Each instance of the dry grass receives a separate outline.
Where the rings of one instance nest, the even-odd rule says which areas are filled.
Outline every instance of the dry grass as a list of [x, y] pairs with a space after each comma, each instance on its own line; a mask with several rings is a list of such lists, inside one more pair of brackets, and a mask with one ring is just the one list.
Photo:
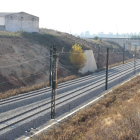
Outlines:
[[140, 96], [140, 76], [136, 76], [138, 77], [134, 78], [129, 82], [121, 86], [121, 85], [117, 87], [110, 93], [104, 98], [99, 101], [98, 101], [86, 109], [78, 113], [74, 116], [73, 116], [65, 122], [60, 125], [57, 129], [53, 128], [47, 131], [47, 135], [42, 133], [41, 137], [38, 137], [34, 139], [37, 140], [70, 140], [74, 139], [84, 140], [82, 139], [89, 140], [135, 140], [140, 139], [140, 120], [139, 116], [140, 112], [140, 102], [139, 104]]
[[[28, 92], [36, 90], [43, 88], [47, 86], [49, 86], [49, 82], [46, 83], [36, 84], [32, 86], [28, 87], [29, 86], [25, 87], [21, 87], [17, 89], [15, 89], [9, 90], [5, 92], [1, 92], [0, 95], [0, 99], [4, 99], [18, 94], [22, 94]], [[73, 75], [71, 76], [66, 76], [68, 77], [58, 79], [57, 82], [60, 83], [68, 81], [74, 79], [79, 78], [77, 76]]]
[[[1, 92], [0, 95], [0, 99], [4, 99], [18, 94], [22, 94], [28, 92], [36, 90], [43, 88], [47, 86], [49, 86], [49, 82], [46, 83], [36, 84], [32, 86], [28, 87], [30, 86], [22, 87], [21, 87], [17, 89], [12, 89], [5, 92]], [[71, 76], [66, 76], [68, 77], [58, 79], [58, 81], [56, 82], [60, 83], [68, 81], [74, 79], [78, 78], [78, 76], [73, 75]], [[120, 62], [121, 63], [116, 63], [112, 65], [109, 65], [109, 68], [115, 66], [120, 65], [124, 62]], [[126, 63], [134, 60], [132, 59], [130, 59], [126, 61], [125, 62]], [[80, 76], [85, 76], [89, 74], [90, 74], [92, 73], [87, 73], [83, 75]], [[103, 69], [105, 69], [104, 67]]]
[[[117, 62], [119, 63], [117, 63], [110, 65], [109, 64], [109, 68], [123, 64], [123, 62]], [[131, 59], [124, 61], [124, 63], [130, 62], [135, 60], [134, 59], [133, 57], [132, 59]], [[104, 68], [105, 68], [105, 67], [104, 66]]]
[[[18, 94], [22, 94], [28, 92], [36, 90], [43, 88], [47, 86], [49, 86], [49, 82], [46, 83], [36, 84], [32, 86], [28, 87], [30, 86], [21, 87], [17, 89], [12, 89], [5, 92], [1, 92], [0, 95], [0, 99], [4, 99]], [[78, 78], [79, 76], [73, 75], [71, 76], [66, 76], [68, 77], [58, 79], [57, 82], [60, 83], [68, 81], [74, 79]], [[109, 65], [109, 68], [112, 67], [119, 65], [120, 65], [124, 62], [120, 62], [121, 63], [116, 63], [112, 65]], [[92, 73], [89, 72], [87, 73], [82, 75], [82, 73], [80, 76], [85, 76]], [[126, 61], [125, 62], [126, 63], [134, 60], [132, 59], [130, 59]], [[100, 69], [101, 72], [101, 70], [105, 69], [105, 67], [102, 69]], [[24, 73], [27, 74], [27, 73], [28, 72]]]
[[[112, 64], [108, 66], [109, 68], [117, 66], [123, 64], [123, 60], [122, 62], [117, 62], [119, 63]], [[132, 59], [129, 59], [125, 61], [124, 60], [124, 64], [129, 62], [134, 61], [133, 57]], [[104, 68], [101, 68], [95, 72], [98, 72], [106, 69], [106, 67], [102, 67]]]

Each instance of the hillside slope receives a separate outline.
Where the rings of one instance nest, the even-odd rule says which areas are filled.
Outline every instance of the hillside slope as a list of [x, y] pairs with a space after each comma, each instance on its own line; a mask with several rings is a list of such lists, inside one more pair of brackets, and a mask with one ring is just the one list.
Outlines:
[[[114, 52], [110, 55], [109, 65], [117, 62], [122, 61], [122, 48], [116, 44], [112, 42], [91, 40], [87, 40], [79, 38], [69, 34], [56, 31], [47, 29], [40, 29], [40, 33], [34, 33], [20, 32], [16, 33], [0, 32], [0, 91], [5, 91], [9, 89], [24, 86], [29, 86], [43, 82], [47, 82], [49, 79], [49, 50], [50, 46], [57, 45], [57, 49], [60, 54], [59, 59], [58, 78], [63, 77], [74, 74], [76, 75], [78, 74], [75, 69], [70, 62], [69, 57], [69, 52], [72, 46], [76, 43], [81, 45], [84, 50], [91, 49], [93, 50], [97, 64], [98, 62], [98, 49], [97, 44], [99, 43], [101, 47], [100, 50], [100, 60], [99, 64], [101, 68], [105, 66], [106, 52], [106, 48], [110, 46], [110, 52]], [[132, 55], [128, 54], [130, 53], [126, 51], [125, 60], [132, 58]], [[60, 53], [62, 50], [62, 48], [64, 53]]]

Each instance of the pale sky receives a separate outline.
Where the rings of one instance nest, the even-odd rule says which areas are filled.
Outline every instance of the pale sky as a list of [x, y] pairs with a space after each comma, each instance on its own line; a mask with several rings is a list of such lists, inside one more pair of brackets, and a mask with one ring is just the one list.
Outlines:
[[140, 32], [140, 0], [21, 0], [1, 0], [0, 5], [1, 5], [0, 10], [0, 12], [19, 12], [23, 11], [28, 13], [39, 17], [40, 21], [39, 26], [42, 27], [70, 33], [70, 29], [72, 34], [79, 33], [83, 31], [90, 31], [91, 35], [93, 33], [103, 32], [106, 33], [113, 32], [115, 35], [117, 32], [117, 27], [118, 29], [118, 33], [135, 32]]

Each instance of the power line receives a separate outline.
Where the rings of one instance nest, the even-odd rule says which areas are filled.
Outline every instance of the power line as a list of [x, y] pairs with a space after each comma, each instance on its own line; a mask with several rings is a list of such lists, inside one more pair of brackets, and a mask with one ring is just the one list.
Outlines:
[[[60, 55], [65, 54], [70, 54], [70, 52], [61, 52], [59, 53]], [[116, 54], [117, 53], [122, 54], [124, 52], [119, 53], [121, 52], [108, 52], [111, 53], [115, 53]], [[84, 53], [71, 53], [74, 54], [86, 54]], [[106, 52], [104, 53], [99, 52], [100, 54], [108, 54]], [[99, 53], [97, 52], [98, 53], [94, 53], [94, 51], [92, 50], [94, 54], [95, 54]]]
[[64, 69], [69, 72], [72, 73], [72, 72], [68, 70], [63, 66], [62, 65], [59, 61], [58, 64], [62, 67], [58, 69]]
[[[1, 82], [0, 85], [5, 84], [3, 83], [7, 83], [13, 81], [19, 81], [17, 80], [22, 79], [35, 75], [40, 75], [38, 74], [31, 74], [30, 76], [22, 77], [24, 78], [19, 78], [14, 80], [10, 80], [5, 82]], [[37, 71], [37, 72], [44, 73], [46, 72]], [[35, 71], [35, 73], [36, 73], [36, 72]]]
[[[69, 66], [62, 64], [59, 62], [62, 66], [69, 67], [75, 67], [84, 66], [86, 64], [81, 65]], [[86, 60], [86, 63], [90, 61], [92, 58], [91, 56], [90, 58], [87, 62]]]
[[[85, 86], [84, 87], [84, 88], [90, 86], [88, 85], [93, 85], [93, 83], [96, 84], [94, 83], [99, 83], [99, 82], [103, 81], [103, 82], [100, 84], [94, 87], [91, 88], [93, 89], [105, 83], [104, 82], [103, 79], [104, 81], [105, 78], [102, 78], [102, 79], [100, 79], [87, 85]], [[115, 75], [121, 73], [119, 72], [124, 73], [123, 72], [127, 70], [121, 70], [122, 71], [117, 72], [114, 74], [114, 73], [108, 76], [110, 78], [113, 76], [115, 76]], [[63, 97], [68, 95], [72, 93], [69, 93], [61, 97], [57, 98], [57, 101], [59, 98], [63, 98]], [[114, 80], [114, 78], [112, 79], [107, 80], [110, 82], [110, 81]], [[132, 71], [130, 70], [129, 69], [132, 68], [134, 67], [129, 67], [131, 68], [127, 69], [128, 70], [130, 71], [127, 72]], [[68, 98], [67, 100], [72, 98], [76, 96], [71, 96], [73, 97]], [[78, 94], [75, 95], [77, 96], [78, 95], [82, 93], [80, 93]], [[127, 73], [126, 71], [125, 75]], [[121, 74], [123, 75], [125, 74]], [[115, 77], [116, 78], [118, 76]], [[75, 91], [74, 90], [74, 92], [75, 92]]]
[[[61, 52], [58, 54], [69, 54], [72, 52]], [[73, 54], [84, 54], [86, 53], [71, 53]]]
[[[15, 59], [11, 59], [6, 61], [10, 62], [13, 61], [15, 62]], [[42, 55], [39, 55], [37, 58], [40, 57], [42, 57]], [[18, 55], [21, 57], [22, 57], [22, 55]], [[10, 58], [6, 58], [4, 59], [8, 59]], [[35, 59], [35, 58], [37, 57], [33, 58]]]
[[114, 58], [119, 57], [121, 56], [117, 56], [113, 57], [109, 57], [109, 59], [112, 58], [110, 59]]
[[1, 66], [0, 69], [3, 68], [14, 66], [21, 65], [22, 64], [26, 64], [32, 61], [33, 61], [45, 58], [50, 57], [49, 56], [43, 57], [36, 59], [37, 58], [23, 62], [16, 64], [4, 66]]

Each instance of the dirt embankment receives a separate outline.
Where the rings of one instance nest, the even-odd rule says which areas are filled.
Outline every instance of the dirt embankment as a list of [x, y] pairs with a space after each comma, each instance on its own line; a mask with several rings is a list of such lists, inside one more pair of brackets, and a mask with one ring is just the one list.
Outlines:
[[[108, 47], [109, 49], [109, 65], [110, 65], [124, 61], [123, 60], [123, 48], [116, 43], [115, 42], [102, 40], [101, 41], [99, 40], [89, 39], [85, 39], [89, 42], [93, 44], [91, 48], [92, 48], [94, 53], [95, 59], [99, 69], [101, 69], [106, 66], [107, 49]], [[133, 55], [134, 51], [133, 53], [128, 51], [125, 51], [124, 54], [124, 60], [132, 59], [133, 57]]]
[[[12, 89], [18, 88], [22, 86], [31, 86], [35, 84], [38, 84], [49, 81], [49, 53], [48, 49], [43, 46], [39, 45], [39, 43], [34, 43], [34, 41], [30, 40], [20, 37], [3, 37], [1, 38], [0, 39], [0, 92], [3, 92], [7, 90]], [[59, 78], [70, 75], [70, 74], [67, 70], [63, 69], [59, 65], [58, 74], [58, 78]]]
[[[43, 81], [49, 77], [45, 75], [48, 75], [48, 71], [49, 65], [47, 65], [48, 61], [48, 60], [41, 55], [40, 50], [46, 51], [46, 49], [43, 47], [38, 45], [37, 47], [33, 46], [37, 44], [32, 44], [27, 40], [22, 38], [16, 37], [9, 38], [5, 37], [1, 37], [3, 38], [0, 38], [0, 81], [0, 91], [4, 91], [9, 89], [18, 87], [22, 86], [31, 85], [37, 83], [38, 83], [42, 80]], [[46, 55], [48, 55], [47, 52], [46, 53]], [[40, 81], [37, 80], [39, 79]]]
[[[88, 40], [82, 39], [69, 34], [51, 30], [44, 30], [39, 33], [33, 34], [24, 32], [16, 33], [0, 32], [0, 76], [4, 78], [0, 81], [0, 91], [4, 91], [13, 88], [18, 88], [22, 86], [31, 86], [35, 84], [39, 84], [43, 82], [47, 82], [49, 79], [49, 48], [53, 45], [57, 45], [58, 52], [62, 52], [62, 48], [64, 53], [59, 55], [58, 78], [60, 78], [72, 75], [78, 75], [75, 69], [70, 62], [68, 53], [73, 45], [76, 43], [81, 45], [84, 50], [91, 49], [93, 50], [95, 57], [97, 65], [98, 63], [98, 54], [100, 58], [99, 61], [99, 68], [103, 68], [105, 66], [106, 54], [106, 48], [110, 46], [110, 52], [109, 65], [118, 62], [122, 61], [122, 48], [116, 44], [102, 40], [103, 41]], [[126, 51], [125, 60], [132, 58], [132, 56]], [[100, 53], [98, 53], [98, 49], [97, 44], [100, 44]]]

